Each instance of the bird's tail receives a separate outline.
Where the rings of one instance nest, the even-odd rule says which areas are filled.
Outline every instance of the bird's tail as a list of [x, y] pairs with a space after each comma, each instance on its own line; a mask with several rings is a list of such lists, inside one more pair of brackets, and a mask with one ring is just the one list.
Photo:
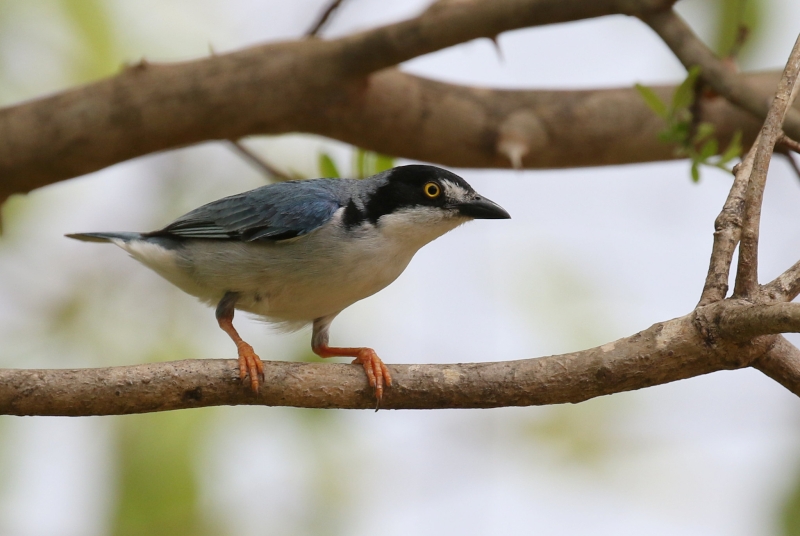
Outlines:
[[113, 242], [117, 241], [126, 242], [140, 238], [142, 237], [141, 233], [129, 232], [113, 232], [105, 233], [101, 232], [99, 233], [85, 233], [65, 234], [66, 237], [82, 241], [93, 242]]

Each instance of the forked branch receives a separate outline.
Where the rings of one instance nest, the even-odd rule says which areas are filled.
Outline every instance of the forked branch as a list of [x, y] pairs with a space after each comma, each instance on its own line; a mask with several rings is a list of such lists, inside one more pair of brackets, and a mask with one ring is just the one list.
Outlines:
[[[717, 371], [745, 367], [768, 353], [775, 343], [775, 336], [762, 336], [743, 344], [740, 336], [754, 324], [765, 334], [783, 330], [800, 331], [800, 315], [792, 311], [790, 322], [777, 318], [766, 309], [728, 300], [676, 319], [657, 324], [637, 334], [590, 350], [533, 359], [488, 363], [441, 365], [389, 365], [394, 385], [385, 392], [381, 407], [387, 409], [480, 408], [575, 403], [603, 395], [643, 388]], [[219, 405], [258, 405], [327, 408], [373, 409], [376, 403], [360, 365], [265, 362], [265, 381], [256, 397], [239, 379], [236, 360], [191, 360], [110, 368], [67, 370], [0, 370], [0, 414], [81, 416], [137, 413]]]

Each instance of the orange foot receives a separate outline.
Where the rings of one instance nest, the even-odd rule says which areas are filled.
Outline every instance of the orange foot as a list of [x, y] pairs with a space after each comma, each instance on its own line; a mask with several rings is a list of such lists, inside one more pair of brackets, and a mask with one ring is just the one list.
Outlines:
[[356, 357], [352, 364], [361, 364], [367, 376], [369, 384], [374, 390], [379, 405], [381, 401], [385, 387], [392, 386], [392, 379], [388, 369], [372, 348], [341, 348], [329, 347], [325, 345], [313, 348], [313, 351], [319, 356], [324, 358], [341, 356], [350, 357]]
[[243, 341], [237, 343], [239, 371], [242, 382], [249, 376], [250, 380], [250, 386], [253, 392], [257, 393], [259, 389], [259, 378], [262, 382], [265, 380], [263, 363], [251, 346]]

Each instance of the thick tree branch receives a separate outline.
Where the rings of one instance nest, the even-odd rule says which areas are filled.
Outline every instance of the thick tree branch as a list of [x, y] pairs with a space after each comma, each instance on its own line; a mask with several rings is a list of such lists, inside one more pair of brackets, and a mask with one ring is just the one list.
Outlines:
[[[796, 332], [800, 332], [800, 303], [779, 303], [760, 305], [742, 301], [738, 301], [743, 307], [730, 307], [720, 316], [718, 324], [719, 332], [724, 339], [737, 342], [747, 341], [762, 335]], [[729, 300], [730, 304], [738, 300]]]
[[[235, 139], [254, 134], [274, 134], [299, 131], [323, 135], [379, 152], [459, 167], [512, 167], [508, 156], [498, 151], [506, 134], [520, 135], [530, 149], [521, 162], [527, 168], [550, 168], [605, 165], [675, 159], [675, 148], [657, 140], [665, 125], [631, 88], [588, 91], [506, 91], [464, 87], [427, 80], [390, 69], [371, 76], [365, 84], [351, 87], [331, 86], [319, 95], [302, 95], [304, 89], [280, 73], [260, 75], [267, 68], [253, 69], [250, 77], [243, 77], [233, 58], [218, 56], [191, 65], [151, 66], [45, 99], [0, 110], [0, 199], [95, 170], [138, 156], [208, 140]], [[720, 97], [703, 103], [703, 118], [714, 124], [723, 147], [738, 128], [743, 130], [745, 143], [751, 143], [761, 124]], [[775, 87], [777, 74], [752, 75], [753, 82], [765, 88]], [[215, 62], [216, 77], [208, 80], [203, 73], [206, 61]], [[653, 88], [667, 100], [675, 86]], [[193, 86], [191, 98], [180, 98], [187, 85]]]
[[[657, 324], [632, 336], [589, 350], [528, 360], [487, 363], [443, 365], [390, 365], [394, 386], [386, 391], [381, 408], [394, 409], [477, 408], [575, 403], [599, 396], [662, 384], [720, 370], [742, 368], [765, 355], [775, 343], [775, 336], [760, 336], [785, 330], [800, 331], [800, 316], [790, 307], [789, 321], [776, 309], [753, 306], [746, 302], [728, 300], [699, 309], [689, 315]], [[359, 365], [265, 362], [266, 379], [257, 397], [239, 381], [236, 360], [189, 360], [176, 362], [95, 369], [61, 370], [0, 370], [0, 414], [23, 415], [102, 415], [136, 413], [218, 405], [265, 405], [319, 408], [374, 408], [374, 397]]]
[[[645, 12], [641, 17], [664, 41], [687, 69], [697, 65], [701, 67], [700, 78], [718, 93], [734, 104], [750, 112], [762, 120], [766, 117], [770, 107], [770, 99], [772, 92], [759, 91], [747, 83], [745, 79], [731, 71], [694, 33], [688, 25], [672, 10]], [[800, 139], [800, 112], [791, 109], [786, 116], [783, 128], [792, 138]]]
[[788, 60], [767, 116], [761, 131], [747, 190], [742, 227], [739, 256], [734, 295], [748, 297], [753, 296], [758, 289], [758, 249], [761, 209], [769, 165], [775, 145], [782, 136], [781, 124], [789, 111], [795, 94], [794, 90], [800, 70], [800, 37], [798, 37]]
[[[511, 160], [502, 150], [523, 137], [525, 167], [556, 167], [646, 161], [673, 157], [672, 151], [650, 135], [661, 128], [633, 92], [496, 92], [438, 84], [390, 71], [375, 70], [470, 39], [495, 36], [502, 31], [617, 13], [640, 15], [670, 7], [672, 0], [500, 0], [439, 2], [417, 18], [332, 41], [308, 40], [267, 45], [196, 61], [167, 65], [142, 63], [113, 78], [44, 99], [0, 110], [0, 196], [21, 192], [148, 153], [213, 139], [238, 139], [247, 135], [302, 131], [326, 135], [385, 153], [459, 166], [485, 167], [510, 166]], [[720, 121], [723, 135], [741, 116], [734, 113]], [[397, 128], [397, 110], [414, 111]], [[543, 104], [557, 108], [561, 117], [544, 111]]]
[[759, 370], [779, 383], [796, 395], [800, 396], [800, 349], [791, 344], [783, 337], [778, 337], [770, 350], [761, 357], [754, 361], [752, 366]]

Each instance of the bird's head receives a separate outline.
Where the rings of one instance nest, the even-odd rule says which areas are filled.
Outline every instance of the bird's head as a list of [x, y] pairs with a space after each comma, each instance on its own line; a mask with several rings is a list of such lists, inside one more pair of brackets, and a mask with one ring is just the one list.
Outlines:
[[464, 179], [445, 169], [427, 165], [408, 165], [391, 169], [362, 182], [364, 190], [361, 197], [362, 206], [358, 207], [353, 203], [345, 210], [344, 225], [357, 225], [367, 221], [389, 233], [396, 233], [408, 236], [412, 234], [425, 243], [465, 222], [474, 219], [507, 219], [511, 216], [499, 205], [477, 193]]
[[391, 169], [375, 177], [378, 185], [365, 199], [366, 217], [376, 223], [382, 216], [401, 213], [413, 213], [435, 215], [439, 218], [476, 219], [507, 219], [511, 216], [499, 205], [477, 193], [463, 178], [447, 170], [429, 165], [408, 165]]

